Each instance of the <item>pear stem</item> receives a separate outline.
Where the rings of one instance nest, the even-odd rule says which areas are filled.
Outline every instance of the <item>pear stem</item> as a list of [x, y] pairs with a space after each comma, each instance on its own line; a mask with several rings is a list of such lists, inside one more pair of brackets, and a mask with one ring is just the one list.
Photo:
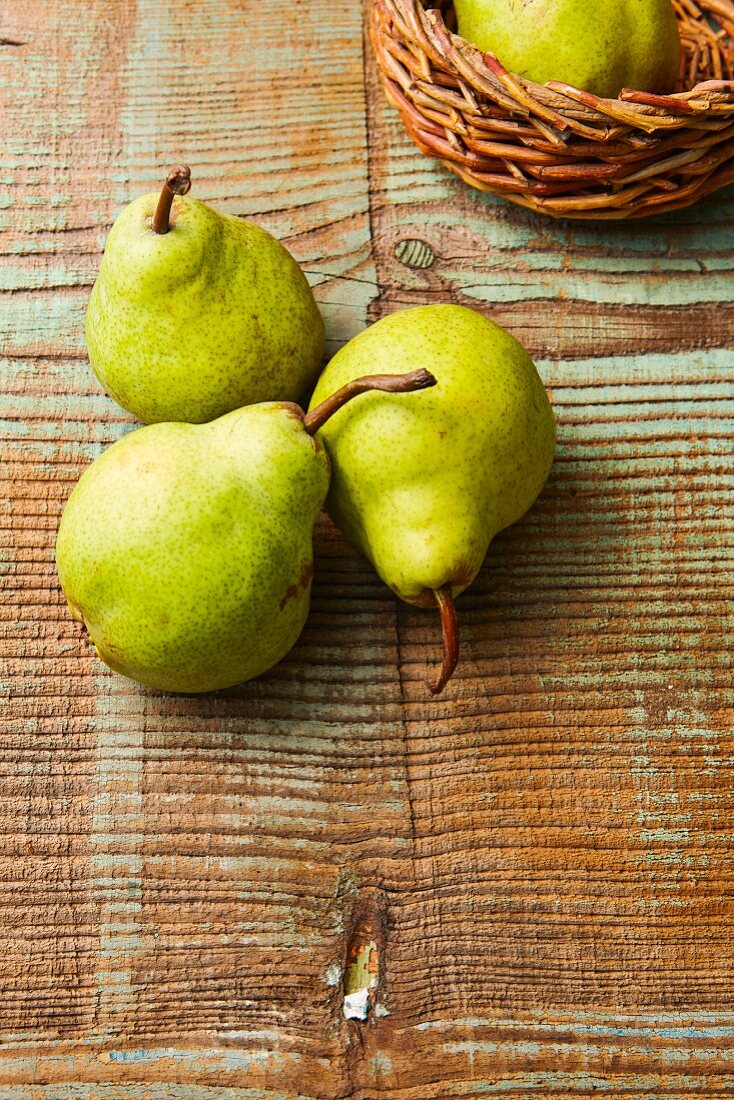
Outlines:
[[427, 370], [422, 369], [401, 375], [379, 375], [363, 376], [349, 382], [327, 398], [315, 408], [305, 415], [303, 423], [306, 431], [313, 437], [328, 419], [344, 405], [355, 397], [365, 392], [378, 391], [389, 393], [407, 393], [433, 387], [437, 384], [437, 379]]
[[429, 681], [428, 686], [433, 695], [439, 695], [451, 678], [457, 666], [459, 655], [459, 637], [458, 622], [452, 592], [452, 585], [448, 584], [434, 593], [441, 617], [443, 640], [443, 660], [441, 670], [437, 677]]
[[169, 231], [170, 225], [169, 220], [174, 195], [185, 195], [191, 188], [191, 172], [189, 167], [184, 165], [178, 165], [171, 170], [162, 188], [152, 224], [153, 231], [161, 236]]

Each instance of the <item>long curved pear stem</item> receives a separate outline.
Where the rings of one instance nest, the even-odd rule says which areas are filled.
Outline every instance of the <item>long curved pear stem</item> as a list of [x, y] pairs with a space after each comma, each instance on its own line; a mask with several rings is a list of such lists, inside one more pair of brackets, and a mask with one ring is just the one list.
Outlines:
[[453, 675], [458, 662], [460, 642], [457, 617], [452, 592], [452, 586], [449, 584], [434, 593], [441, 617], [443, 637], [443, 656], [442, 667], [437, 677], [430, 681], [428, 685], [432, 694], [436, 695], [440, 694]]
[[158, 234], [162, 235], [168, 233], [170, 226], [169, 220], [174, 195], [185, 195], [191, 188], [191, 172], [189, 167], [184, 165], [178, 165], [171, 170], [163, 186], [152, 223], [153, 230]]
[[437, 379], [427, 370], [422, 369], [401, 375], [379, 375], [363, 376], [349, 382], [327, 398], [315, 408], [305, 415], [303, 423], [306, 431], [311, 435], [315, 435], [328, 419], [344, 405], [355, 397], [365, 392], [376, 391], [391, 393], [408, 393], [432, 387], [437, 384]]

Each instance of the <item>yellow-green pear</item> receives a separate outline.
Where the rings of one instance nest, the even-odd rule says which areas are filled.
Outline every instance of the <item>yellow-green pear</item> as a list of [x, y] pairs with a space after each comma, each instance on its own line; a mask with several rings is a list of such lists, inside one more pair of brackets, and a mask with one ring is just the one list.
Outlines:
[[440, 609], [444, 635], [444, 665], [430, 688], [438, 693], [450, 678], [459, 655], [454, 599], [472, 583], [496, 534], [520, 518], [534, 502], [549, 475], [555, 448], [555, 418], [534, 362], [515, 338], [474, 310], [450, 304], [411, 308], [386, 317], [347, 343], [330, 362], [316, 387], [313, 403], [367, 371], [428, 369], [437, 381], [435, 389], [396, 400], [389, 393], [373, 393], [330, 418], [318, 432], [332, 460], [332, 479], [326, 507], [335, 522], [372, 562], [381, 578], [407, 603]]
[[204, 425], [166, 423], [140, 428], [117, 441], [85, 471], [65, 507], [57, 537], [56, 558], [59, 577], [73, 616], [84, 624], [101, 659], [116, 671], [152, 687], [168, 691], [194, 693], [222, 689], [250, 679], [270, 668], [292, 648], [303, 627], [309, 607], [312, 571], [312, 531], [327, 492], [330, 462], [315, 432], [345, 401], [378, 385], [398, 391], [431, 385], [434, 381], [424, 369], [410, 377], [362, 379], [333, 395], [307, 417], [294, 403], [266, 403], [242, 408]]
[[647, 92], [668, 93], [673, 90], [679, 74], [681, 47], [676, 16], [670, 0], [500, 0], [455, 0], [459, 34], [483, 51], [493, 53], [505, 67], [518, 75], [541, 84], [553, 80], [567, 83], [602, 97], [613, 98], [625, 87]]
[[197, 423], [209, 421], [244, 405], [275, 400], [298, 401], [310, 391], [321, 367], [324, 349], [324, 324], [307, 280], [293, 257], [277, 240], [257, 225], [218, 211], [186, 195], [190, 187], [190, 170], [182, 165], [171, 172], [161, 193], [141, 195], [121, 212], [110, 232], [86, 314], [86, 339], [91, 366], [104, 388], [119, 404], [146, 423], [169, 421]]

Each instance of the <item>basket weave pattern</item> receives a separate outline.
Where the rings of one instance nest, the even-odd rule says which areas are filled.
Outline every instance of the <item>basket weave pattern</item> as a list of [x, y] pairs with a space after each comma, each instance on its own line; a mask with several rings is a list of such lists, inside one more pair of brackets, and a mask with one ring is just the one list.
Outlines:
[[535, 211], [566, 218], [638, 218], [684, 207], [734, 179], [734, 0], [673, 0], [684, 46], [679, 84], [672, 94], [661, 96], [625, 89], [617, 99], [603, 99], [558, 81], [542, 86], [509, 73], [492, 54], [483, 54], [450, 30], [455, 24], [451, 0], [374, 0], [370, 32], [388, 95], [399, 110], [406, 127], [421, 150], [440, 159], [472, 187], [497, 193]]

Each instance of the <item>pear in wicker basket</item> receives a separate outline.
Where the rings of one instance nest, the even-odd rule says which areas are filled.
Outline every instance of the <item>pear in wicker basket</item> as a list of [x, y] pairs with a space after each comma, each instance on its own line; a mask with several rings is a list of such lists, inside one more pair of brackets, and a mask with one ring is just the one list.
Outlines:
[[483, 51], [494, 53], [505, 67], [540, 84], [553, 80], [562, 81], [602, 97], [614, 98], [625, 87], [653, 93], [672, 92], [679, 75], [681, 47], [676, 16], [669, 0], [495, 0], [455, 0], [459, 33]]

